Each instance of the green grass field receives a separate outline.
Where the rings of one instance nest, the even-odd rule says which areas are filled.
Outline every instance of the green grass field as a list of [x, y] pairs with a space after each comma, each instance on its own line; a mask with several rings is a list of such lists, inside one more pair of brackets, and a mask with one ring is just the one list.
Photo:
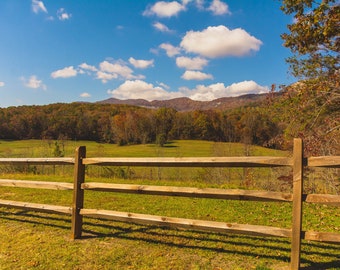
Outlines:
[[[74, 241], [70, 239], [70, 217], [19, 210], [0, 208], [0, 269], [245, 269], [287, 269], [290, 257], [290, 239], [253, 237], [229, 234], [219, 234], [181, 230], [85, 218], [83, 239]], [[287, 203], [272, 203], [185, 198], [86, 191], [85, 207], [177, 217], [273, 226], [288, 228], [291, 221], [291, 205]], [[263, 188], [283, 190], [291, 189], [272, 178], [288, 173], [284, 170], [272, 171], [265, 169], [246, 171], [241, 169], [223, 170], [185, 169], [149, 169], [122, 168], [118, 171], [109, 171], [105, 168], [95, 166], [93, 170], [87, 170], [87, 181], [181, 186]], [[74, 150], [77, 146], [86, 145], [88, 157], [100, 156], [105, 157], [210, 156], [243, 156], [246, 150], [251, 155], [287, 156], [289, 153], [252, 146], [247, 149], [241, 144], [217, 143], [201, 141], [175, 141], [162, 148], [152, 145], [119, 146], [89, 142], [76, 142], [66, 141], [61, 144], [65, 156], [73, 156]], [[303, 241], [302, 248], [302, 265], [307, 269], [340, 269], [340, 245]], [[0, 187], [0, 199], [52, 204], [70, 206], [72, 202], [72, 192], [34, 189]], [[340, 233], [340, 214], [338, 208], [328, 206], [305, 204], [304, 229]], [[53, 156], [55, 142], [29, 140], [31, 141], [0, 141], [0, 157], [44, 157]], [[0, 178], [72, 182], [72, 167], [60, 166], [49, 168], [22, 169], [20, 173], [11, 168], [2, 165]]]

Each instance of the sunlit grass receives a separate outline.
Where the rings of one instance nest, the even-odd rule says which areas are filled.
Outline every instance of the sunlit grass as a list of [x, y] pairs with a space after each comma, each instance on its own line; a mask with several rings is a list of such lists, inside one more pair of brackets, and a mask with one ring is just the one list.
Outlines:
[[[83, 239], [75, 241], [70, 240], [70, 217], [0, 208], [0, 269], [170, 269], [281, 269], [288, 266], [290, 255], [290, 239], [252, 237], [236, 235], [206, 233], [147, 226], [85, 218]], [[289, 229], [291, 222], [291, 203], [254, 202], [187, 198], [99, 192], [85, 190], [85, 207], [165, 216], [280, 227]], [[228, 171], [180, 168], [145, 169], [121, 168], [126, 172], [133, 169], [140, 177], [123, 178], [116, 174], [105, 177], [105, 168], [93, 166], [92, 171], [87, 171], [86, 181], [179, 186], [237, 188], [241, 187], [252, 188], [261, 178], [264, 184], [273, 185], [270, 179], [286, 171], [271, 172], [266, 169], [253, 170], [246, 180], [242, 169], [235, 169]], [[242, 156], [246, 150], [253, 155], [285, 156], [289, 153], [258, 147], [247, 149], [241, 144], [216, 143], [201, 141], [175, 141], [162, 148], [152, 145], [136, 145], [120, 147], [116, 145], [101, 144], [93, 142], [82, 142], [64, 141], [64, 156], [73, 156], [75, 147], [86, 144], [88, 156], [136, 157], [179, 156]], [[72, 202], [72, 191], [57, 191], [34, 189], [0, 187], [0, 199], [71, 206]], [[302, 250], [302, 265], [319, 269], [327, 265], [327, 269], [337, 269], [340, 259], [340, 250], [337, 245], [303, 241]], [[304, 204], [304, 218], [303, 229], [334, 232], [340, 232], [340, 218], [338, 208], [322, 205]], [[29, 140], [18, 142], [0, 141], [0, 157], [17, 157], [30, 156], [34, 157], [51, 156], [53, 152], [54, 142]], [[1, 178], [69, 182], [73, 181], [72, 166], [45, 167], [43, 171], [39, 166], [38, 171], [2, 173]], [[223, 177], [217, 181], [217, 176]]]
[[165, 147], [160, 147], [154, 144], [148, 144], [121, 146], [114, 144], [106, 144], [89, 141], [66, 141], [38, 140], [6, 141], [0, 139], [0, 157], [43, 157], [52, 156], [56, 141], [63, 152], [64, 156], [72, 157], [77, 146], [86, 146], [88, 157], [164, 157], [192, 157], [221, 156], [244, 156], [246, 152], [253, 156], [256, 155], [262, 156], [266, 155], [275, 156], [285, 156], [289, 154], [284, 151], [280, 151], [257, 146], [248, 146], [238, 143], [220, 143], [207, 141], [193, 140], [187, 140], [173, 141], [166, 144]]

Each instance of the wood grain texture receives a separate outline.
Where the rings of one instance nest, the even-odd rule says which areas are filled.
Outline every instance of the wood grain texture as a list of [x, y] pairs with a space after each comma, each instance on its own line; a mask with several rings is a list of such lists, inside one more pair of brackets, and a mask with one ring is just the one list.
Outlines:
[[323, 167], [336, 168], [340, 168], [340, 156], [321, 156], [317, 157], [312, 157], [308, 158], [308, 164], [306, 164], [310, 167]]
[[73, 165], [74, 163], [74, 158], [0, 158], [0, 164], [19, 165], [19, 164], [34, 165]]
[[287, 166], [292, 166], [292, 159], [284, 157], [268, 157], [262, 156], [260, 157], [209, 157], [173, 158], [166, 158], [162, 157], [152, 158], [99, 158], [101, 157], [93, 158], [87, 158], [83, 159], [83, 164], [88, 165], [117, 166], [131, 166], [154, 167], [264, 167]]
[[0, 186], [13, 187], [33, 188], [42, 189], [63, 190], [72, 190], [73, 188], [73, 183], [57, 182], [37, 181], [22, 180], [4, 179], [0, 179]]
[[292, 202], [292, 194], [288, 193], [261, 191], [252, 190], [234, 189], [199, 188], [186, 187], [164, 186], [135, 185], [127, 184], [115, 184], [91, 182], [83, 183], [81, 188], [88, 190], [124, 193], [145, 194], [152, 195], [175, 196], [187, 197], [220, 199], [235, 200], [265, 201], [273, 201]]
[[176, 228], [183, 228], [193, 230], [200, 230], [214, 232], [231, 233], [235, 233], [258, 236], [291, 237], [291, 230], [268, 226], [253, 225], [221, 222], [199, 220], [179, 218], [133, 213], [104, 210], [90, 209], [81, 209], [80, 214], [84, 216], [98, 218], [141, 224], [151, 225], [166, 226]]
[[44, 204], [40, 204], [27, 202], [23, 202], [6, 200], [0, 200], [0, 207], [16, 208], [34, 211], [41, 212], [51, 213], [60, 214], [71, 215], [72, 211], [71, 207], [52, 205]]

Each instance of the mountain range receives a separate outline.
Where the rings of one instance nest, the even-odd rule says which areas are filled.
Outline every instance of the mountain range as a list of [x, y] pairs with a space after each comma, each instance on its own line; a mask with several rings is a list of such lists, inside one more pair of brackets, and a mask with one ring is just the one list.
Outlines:
[[263, 101], [268, 97], [268, 94], [249, 94], [236, 97], [226, 97], [220, 98], [210, 101], [197, 101], [186, 97], [178, 98], [167, 100], [158, 100], [148, 101], [144, 99], [131, 99], [123, 100], [114, 98], [110, 98], [102, 101], [98, 101], [97, 103], [102, 104], [122, 104], [156, 109], [161, 107], [172, 108], [178, 111], [208, 110], [214, 110], [212, 109], [222, 110], [235, 108], [248, 105], [254, 104], [254, 105]]

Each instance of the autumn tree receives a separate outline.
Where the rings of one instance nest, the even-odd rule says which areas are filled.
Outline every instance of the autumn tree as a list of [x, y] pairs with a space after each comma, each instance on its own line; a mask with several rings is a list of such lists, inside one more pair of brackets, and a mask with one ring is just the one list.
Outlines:
[[306, 149], [309, 154], [327, 154], [339, 151], [339, 146], [336, 138], [340, 136], [339, 130], [340, 108], [340, 76], [339, 65], [340, 37], [339, 33], [340, 25], [340, 10], [339, 1], [335, 0], [321, 0], [317, 2], [310, 0], [282, 0], [281, 10], [288, 15], [293, 15], [294, 19], [293, 23], [287, 26], [289, 31], [283, 34], [284, 46], [290, 49], [293, 55], [287, 59], [292, 75], [299, 79], [299, 83], [287, 88], [288, 94], [286, 97], [290, 99], [288, 108], [288, 115], [286, 116], [289, 122], [285, 133], [290, 137], [300, 136], [304, 138], [306, 143]]
[[161, 142], [162, 146], [169, 138], [169, 134], [173, 126], [174, 121], [176, 113], [176, 110], [171, 108], [161, 108], [156, 111], [156, 112], [154, 116], [155, 120], [154, 122], [155, 126], [156, 134], [156, 140], [160, 142]]

